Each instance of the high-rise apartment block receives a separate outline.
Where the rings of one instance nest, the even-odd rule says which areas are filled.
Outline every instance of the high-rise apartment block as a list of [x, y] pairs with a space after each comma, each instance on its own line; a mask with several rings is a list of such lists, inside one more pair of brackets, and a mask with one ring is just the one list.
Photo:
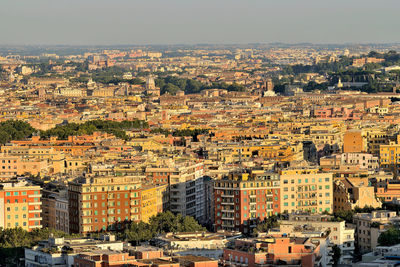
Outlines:
[[115, 228], [118, 222], [129, 221], [140, 221], [141, 195], [141, 184], [137, 177], [131, 176], [114, 177], [85, 177], [76, 179], [68, 184], [69, 203], [70, 229], [70, 233], [84, 233], [105, 230], [111, 230]]
[[257, 220], [262, 220], [271, 215], [279, 212], [279, 174], [261, 171], [252, 171], [246, 172], [233, 173], [222, 179], [214, 181], [214, 199], [215, 215], [214, 224], [215, 230], [230, 230], [241, 231], [245, 233], [249, 233], [251, 228]]
[[281, 171], [280, 175], [281, 197], [280, 195], [281, 209], [281, 213], [290, 213], [298, 211], [310, 212], [312, 213], [333, 212], [333, 173], [320, 173], [318, 168], [313, 168], [290, 168]]
[[42, 212], [41, 191], [41, 187], [33, 185], [24, 180], [12, 181], [0, 184], [0, 228], [10, 228], [21, 227], [25, 230], [30, 231], [37, 228], [42, 228]]

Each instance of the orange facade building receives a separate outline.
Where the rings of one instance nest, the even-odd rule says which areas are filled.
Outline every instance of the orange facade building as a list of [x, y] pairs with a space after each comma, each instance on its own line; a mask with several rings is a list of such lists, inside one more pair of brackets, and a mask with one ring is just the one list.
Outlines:
[[343, 152], [345, 153], [349, 152], [351, 153], [355, 153], [366, 152], [366, 141], [363, 135], [362, 131], [348, 131], [344, 134], [343, 147]]
[[95, 232], [103, 230], [114, 230], [121, 222], [130, 221], [141, 221], [141, 184], [136, 177], [131, 176], [117, 177], [109, 176], [102, 177], [78, 178], [68, 184], [69, 220], [71, 233], [82, 233]]
[[0, 228], [10, 228], [21, 227], [25, 230], [30, 231], [37, 228], [42, 228], [42, 213], [41, 190], [40, 186], [34, 186], [23, 180], [19, 181], [15, 181], [0, 184]]

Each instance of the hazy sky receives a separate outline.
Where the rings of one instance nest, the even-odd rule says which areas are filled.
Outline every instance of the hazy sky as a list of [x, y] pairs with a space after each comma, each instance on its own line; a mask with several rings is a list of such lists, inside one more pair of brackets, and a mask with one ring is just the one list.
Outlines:
[[293, 43], [299, 42], [332, 43], [400, 42], [400, 0], [0, 0], [0, 44], [163, 44], [228, 43], [284, 42]]

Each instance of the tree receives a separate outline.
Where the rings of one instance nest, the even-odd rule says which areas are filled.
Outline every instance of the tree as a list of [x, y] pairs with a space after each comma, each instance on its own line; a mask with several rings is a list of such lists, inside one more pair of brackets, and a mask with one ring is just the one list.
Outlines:
[[14, 120], [8, 120], [0, 123], [0, 143], [4, 144], [12, 140], [21, 140], [31, 136], [36, 130], [28, 123], [22, 121]]
[[48, 138], [51, 136], [56, 136], [60, 139], [66, 139], [70, 136], [88, 134], [92, 134], [96, 131], [106, 132], [107, 133], [112, 134], [119, 138], [126, 140], [128, 139], [125, 130], [134, 129], [147, 128], [148, 126], [147, 122], [140, 120], [127, 121], [127, 120], [119, 122], [114, 121], [98, 120], [94, 120], [92, 121], [88, 121], [82, 124], [73, 123], [69, 123], [64, 125], [60, 125], [46, 131], [41, 131], [39, 135], [43, 138]]
[[276, 227], [279, 226], [279, 222], [278, 221], [279, 217], [275, 215], [273, 215], [265, 219], [257, 225], [253, 233], [254, 234], [256, 234], [260, 232], [267, 232], [271, 229]]
[[137, 243], [150, 240], [159, 234], [171, 232], [184, 232], [205, 231], [206, 229], [200, 225], [198, 223], [193, 217], [187, 216], [182, 216], [181, 214], [175, 215], [168, 211], [163, 213], [159, 213], [155, 216], [151, 217], [149, 223], [139, 222], [140, 223], [132, 222], [128, 228], [124, 230], [123, 238], [128, 241]]
[[339, 210], [335, 212], [334, 213], [334, 219], [338, 221], [340, 221], [344, 220], [348, 223], [352, 223], [353, 222], [353, 218], [354, 212], [350, 210]]
[[388, 230], [380, 234], [380, 235], [378, 238], [378, 244], [381, 246], [392, 246], [400, 243], [400, 231], [399, 229], [394, 227], [395, 226], [391, 226]]
[[19, 259], [24, 257], [24, 247], [31, 247], [36, 244], [38, 241], [47, 239], [51, 236], [58, 237], [66, 237], [70, 236], [61, 231], [46, 228], [42, 229], [34, 229], [33, 231], [29, 232], [25, 230], [20, 227], [16, 228], [0, 229], [0, 266], [22, 266]]

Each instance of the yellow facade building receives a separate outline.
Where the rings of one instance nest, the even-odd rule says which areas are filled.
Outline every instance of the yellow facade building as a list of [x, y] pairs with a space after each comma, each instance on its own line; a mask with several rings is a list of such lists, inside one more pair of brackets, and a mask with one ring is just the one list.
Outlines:
[[167, 202], [167, 185], [158, 185], [156, 186], [148, 185], [142, 187], [141, 196], [141, 220], [146, 223], [148, 223], [151, 217], [156, 215], [161, 212], [165, 211], [165, 205]]
[[305, 211], [313, 213], [332, 212], [333, 210], [333, 173], [320, 173], [318, 168], [292, 168], [290, 169], [282, 170], [280, 173], [280, 204], [282, 213], [290, 213], [298, 211]]
[[391, 171], [396, 175], [400, 174], [399, 173], [400, 161], [400, 144], [393, 142], [391, 142], [387, 145], [381, 145], [380, 148], [380, 167], [387, 171]]

